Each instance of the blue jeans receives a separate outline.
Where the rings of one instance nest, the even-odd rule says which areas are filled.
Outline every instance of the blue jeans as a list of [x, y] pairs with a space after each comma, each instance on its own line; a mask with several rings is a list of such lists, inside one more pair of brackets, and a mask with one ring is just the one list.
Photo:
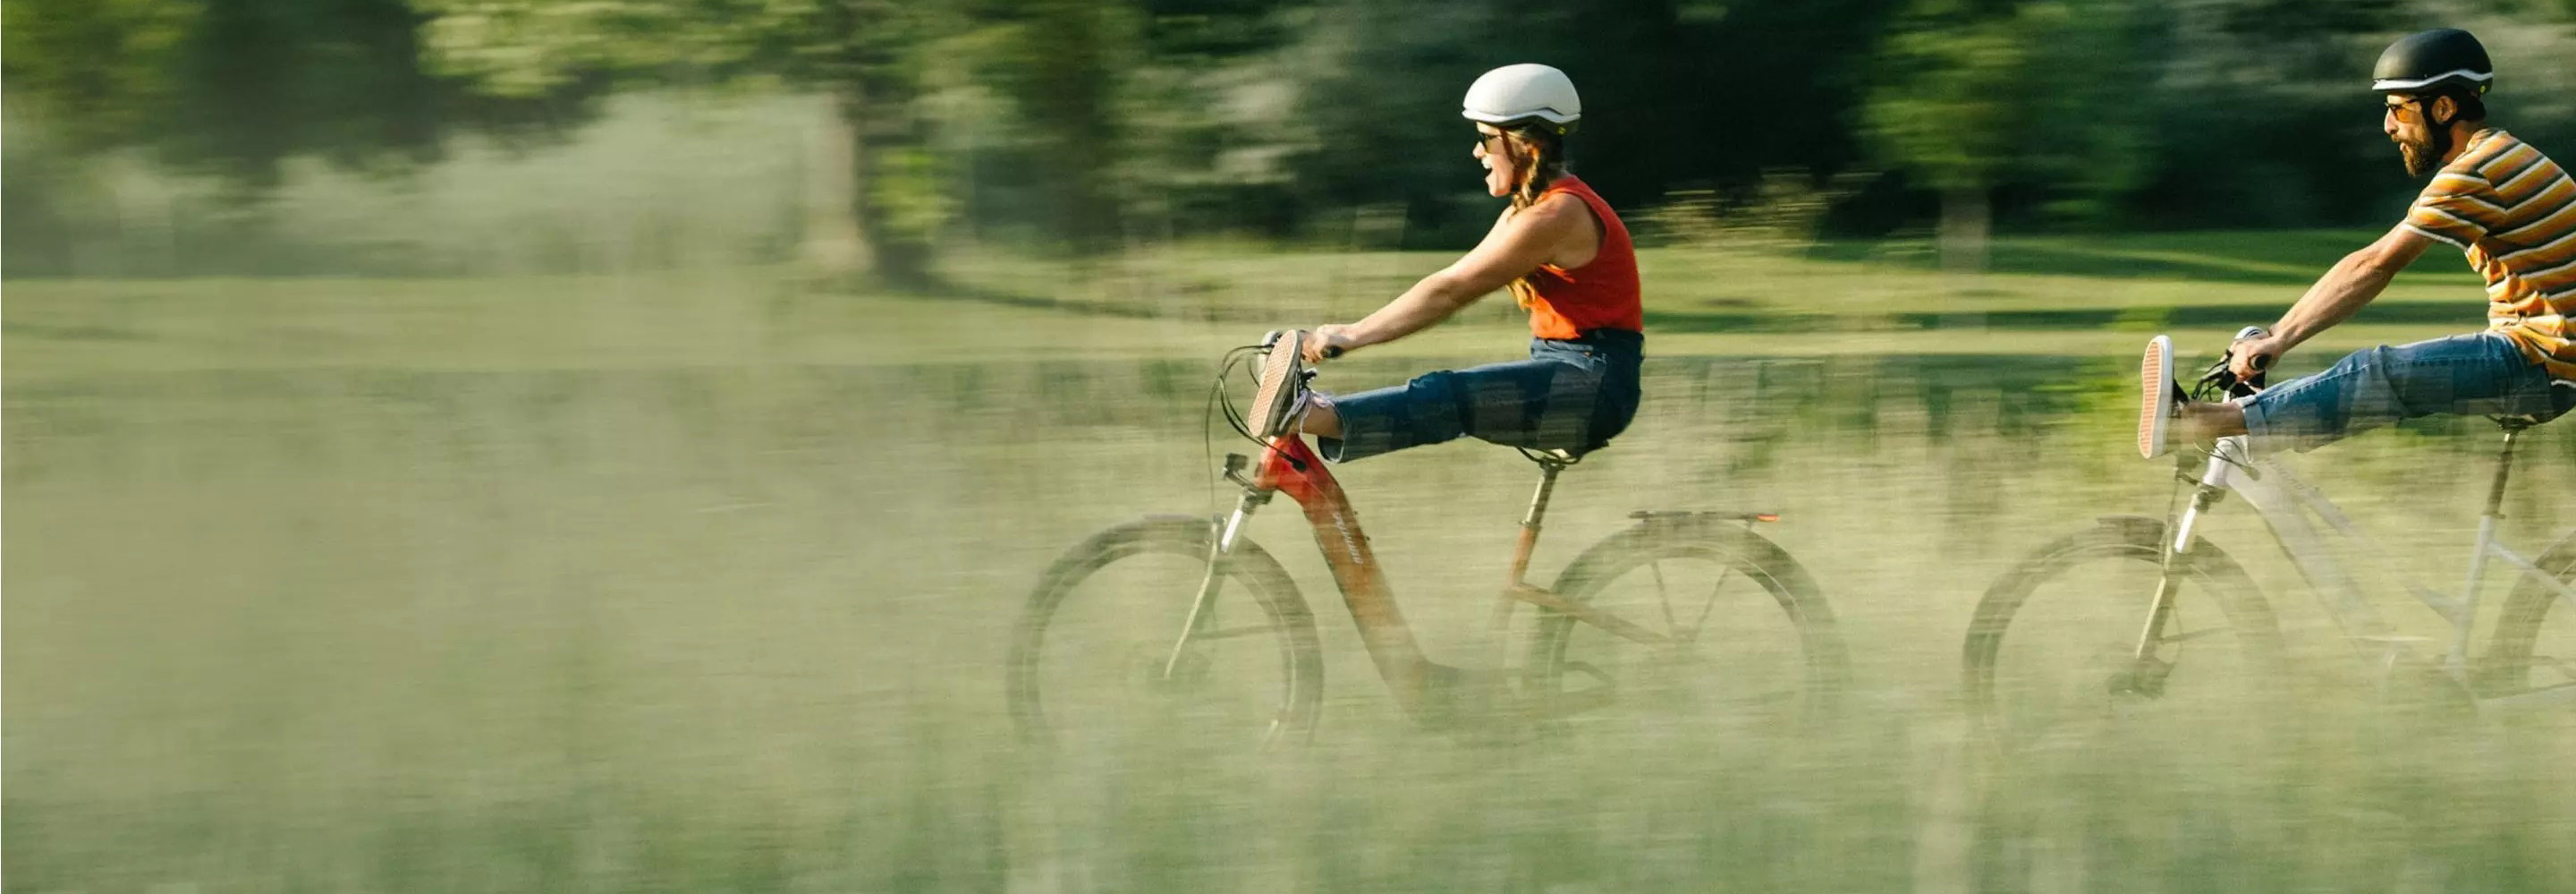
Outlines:
[[1342, 427], [1342, 437], [1318, 439], [1322, 457], [1338, 462], [1469, 436], [1504, 445], [1582, 452], [1600, 448], [1629, 425], [1640, 401], [1641, 333], [1597, 328], [1571, 340], [1532, 339], [1529, 360], [1426, 373], [1400, 386], [1329, 398]]
[[2439, 414], [2530, 415], [2546, 421], [2576, 408], [2576, 384], [2556, 382], [2507, 338], [2489, 331], [2355, 352], [2319, 373], [2278, 384], [2251, 398], [2240, 399], [2248, 432], [2257, 448], [2309, 450], [2350, 435], [2409, 419]]

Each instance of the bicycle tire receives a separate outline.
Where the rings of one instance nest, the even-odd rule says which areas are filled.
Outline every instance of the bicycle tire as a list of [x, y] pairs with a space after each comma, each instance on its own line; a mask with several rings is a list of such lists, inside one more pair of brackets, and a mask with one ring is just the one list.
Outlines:
[[[2476, 678], [2481, 696], [2507, 695], [2532, 688], [2531, 677], [2539, 636], [2553, 606], [2560, 602], [2556, 594], [2525, 574], [2520, 576], [2503, 609], [2486, 655], [2481, 658]], [[2571, 531], [2533, 562], [2538, 568], [2560, 582], [2576, 584], [2576, 531]], [[2549, 656], [2563, 662], [2576, 662], [2576, 655]]]
[[[1740, 517], [1712, 515], [1651, 519], [1610, 536], [1581, 552], [1560, 574], [1552, 593], [1570, 602], [1596, 606], [1606, 587], [1640, 568], [1655, 568], [1668, 559], [1694, 559], [1711, 562], [1723, 569], [1709, 599], [1715, 601], [1728, 571], [1740, 575], [1772, 599], [1796, 632], [1798, 652], [1797, 715], [1811, 718], [1828, 712], [1848, 681], [1848, 654], [1836, 628], [1835, 617], [1811, 575], [1777, 544], [1742, 526]], [[1534, 694], [1567, 693], [1570, 673], [1585, 671], [1568, 653], [1576, 638], [1586, 631], [1609, 636], [1569, 615], [1542, 607], [1533, 636], [1525, 687]], [[1691, 642], [1707, 631], [1702, 625], [1689, 632]], [[1736, 695], [1735, 701], [1760, 701], [1766, 697]]]
[[[1206, 518], [1157, 516], [1115, 526], [1084, 540], [1051, 565], [1029, 598], [1018, 625], [1008, 665], [1008, 698], [1012, 715], [1024, 741], [1041, 746], [1055, 741], [1041, 692], [1048, 628], [1067, 599], [1086, 581], [1113, 564], [1140, 555], [1163, 554], [1203, 564], [1217, 534], [1218, 523]], [[1265, 742], [1302, 742], [1309, 736], [1320, 712], [1323, 665], [1313, 614], [1280, 564], [1252, 541], [1240, 535], [1225, 562], [1225, 583], [1219, 594], [1220, 607], [1246, 593], [1260, 606], [1280, 654], [1281, 679]], [[1175, 594], [1184, 612], [1192, 591]]]
[[[1998, 658], [2011, 622], [2040, 587], [2082, 565], [2098, 561], [2158, 563], [2166, 529], [2164, 522], [2150, 518], [2119, 516], [2099, 519], [2092, 525], [2045, 545], [1999, 578], [1980, 599], [1963, 647], [1963, 681], [1967, 706], [1979, 733], [1990, 743], [2009, 751], [2020, 744], [2003, 726], [1996, 691]], [[2196, 536], [2188, 551], [2176, 559], [2175, 571], [2187, 576], [2219, 605], [2241, 656], [2251, 670], [2280, 681], [2286, 674], [2277, 622], [2255, 584], [2235, 562], [2206, 540]], [[2132, 603], [2122, 603], [2120, 619], [2143, 623], [2145, 608], [2153, 596], [2152, 585]]]

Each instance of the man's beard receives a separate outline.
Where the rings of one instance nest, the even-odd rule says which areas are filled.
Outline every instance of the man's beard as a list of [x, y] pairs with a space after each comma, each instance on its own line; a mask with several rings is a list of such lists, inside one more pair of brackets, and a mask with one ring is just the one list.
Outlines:
[[2425, 178], [2441, 168], [2441, 152], [2437, 152], [2430, 143], [2418, 143], [2399, 140], [2398, 145], [2403, 161], [2410, 176]]

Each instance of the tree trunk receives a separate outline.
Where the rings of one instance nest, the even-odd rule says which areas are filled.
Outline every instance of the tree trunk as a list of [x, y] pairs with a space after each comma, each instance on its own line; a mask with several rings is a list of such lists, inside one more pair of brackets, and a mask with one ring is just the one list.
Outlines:
[[894, 175], [886, 161], [893, 154], [915, 147], [920, 141], [919, 128], [905, 103], [879, 97], [888, 91], [871, 91], [855, 83], [845, 88], [839, 98], [840, 124], [848, 142], [851, 177], [848, 196], [849, 220], [864, 248], [865, 271], [880, 285], [909, 290], [927, 289], [933, 285], [931, 236], [897, 217], [892, 206], [900, 189], [918, 186], [883, 182]]
[[857, 168], [857, 133], [835, 104], [833, 117], [809, 133], [805, 155], [804, 220], [798, 258], [811, 273], [828, 280], [841, 280], [866, 271], [869, 260], [858, 217], [857, 194], [854, 185]]
[[1943, 329], [1982, 330], [1988, 325], [1984, 311], [1959, 306], [1968, 301], [1987, 267], [1991, 221], [1991, 210], [1986, 189], [1982, 187], [1946, 189], [1942, 195], [1941, 216], [1936, 236], [1942, 267], [1949, 282], [1939, 303], [1941, 310], [1936, 326]]
[[1116, 115], [1109, 107], [1115, 72], [1104, 45], [1108, 38], [1100, 3], [1055, 1], [1041, 4], [1025, 45], [1029, 70], [1014, 92], [1026, 121], [1041, 138], [1053, 229], [1065, 245], [1081, 256], [1112, 252], [1122, 244], [1118, 197], [1114, 194], [1112, 147], [1117, 144]]
[[1991, 212], [1986, 188], [1980, 187], [1955, 187], [1942, 191], [1941, 213], [1936, 235], [1941, 264], [1945, 271], [1956, 273], [1982, 273], [1987, 267], [1991, 225]]

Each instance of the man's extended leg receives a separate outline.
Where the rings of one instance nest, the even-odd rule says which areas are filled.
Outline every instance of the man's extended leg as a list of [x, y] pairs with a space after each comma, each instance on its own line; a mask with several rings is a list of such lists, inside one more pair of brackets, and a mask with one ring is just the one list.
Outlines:
[[2219, 402], [2185, 402], [2176, 407], [2175, 427], [2177, 437], [2188, 443], [2206, 443], [2220, 438], [2247, 433], [2244, 409], [2239, 403], [2232, 401]]
[[2177, 431], [2201, 441], [2236, 433], [2250, 433], [2258, 449], [2309, 450], [2348, 436], [2414, 418], [2439, 414], [2478, 414], [2554, 416], [2566, 411], [2566, 388], [2553, 388], [2545, 371], [2522, 354], [2511, 341], [2491, 333], [2478, 333], [2356, 351], [2320, 373], [2281, 383], [2253, 397], [2220, 404], [2185, 404], [2177, 409]]

